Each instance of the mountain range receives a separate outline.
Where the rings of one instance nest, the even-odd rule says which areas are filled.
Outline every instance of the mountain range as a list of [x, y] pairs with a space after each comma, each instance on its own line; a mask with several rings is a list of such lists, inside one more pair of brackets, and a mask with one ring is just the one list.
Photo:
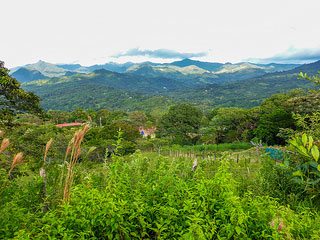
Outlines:
[[42, 98], [42, 106], [47, 109], [56, 109], [66, 111], [71, 111], [76, 108], [111, 109], [151, 111], [156, 108], [165, 110], [169, 105], [181, 102], [188, 102], [208, 109], [219, 106], [235, 107], [252, 107], [261, 104], [262, 100], [276, 93], [287, 91], [296, 88], [313, 88], [312, 84], [307, 81], [298, 80], [298, 73], [303, 72], [314, 76], [320, 69], [320, 61], [310, 64], [299, 65], [295, 64], [267, 64], [239, 63], [235, 64], [227, 63], [215, 63], [195, 61], [190, 59], [164, 64], [160, 64], [148, 62], [138, 64], [130, 63], [121, 64], [115, 63], [109, 63], [87, 67], [76, 64], [52, 64], [41, 61], [35, 64], [29, 64], [19, 68], [11, 69], [11, 74], [21, 82], [24, 89], [34, 92]]
[[[168, 63], [161, 64], [157, 63], [147, 62], [137, 64], [129, 62], [121, 64], [112, 62], [101, 65], [85, 66], [78, 64], [54, 64], [45, 62], [40, 60], [36, 63], [10, 69], [11, 75], [21, 82], [26, 82], [53, 77], [69, 76], [78, 73], [90, 73], [96, 70], [103, 69], [110, 71], [121, 73], [131, 73], [148, 77], [163, 77], [175, 79], [181, 79], [185, 82], [188, 80], [191, 84], [204, 83], [222, 83], [234, 80], [242, 80], [262, 75], [266, 73], [289, 70], [300, 65], [294, 64], [267, 64], [239, 63], [235, 64], [227, 63], [214, 63], [197, 61], [189, 59], [184, 59], [184, 60]], [[39, 71], [42, 75], [36, 75], [34, 71]], [[21, 68], [24, 71], [21, 73]]]

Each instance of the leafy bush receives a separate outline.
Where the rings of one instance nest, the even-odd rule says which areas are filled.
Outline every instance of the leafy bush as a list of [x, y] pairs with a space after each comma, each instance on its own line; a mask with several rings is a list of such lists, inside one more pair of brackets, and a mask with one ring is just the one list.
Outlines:
[[296, 150], [299, 156], [286, 159], [283, 164], [279, 166], [286, 170], [291, 177], [292, 181], [303, 186], [303, 192], [311, 194], [312, 198], [319, 196], [320, 190], [320, 165], [318, 164], [319, 156], [319, 151], [318, 147], [314, 142], [313, 137], [306, 134], [303, 134], [302, 138], [296, 137], [289, 141], [291, 147]]
[[[286, 237], [303, 238], [311, 239], [319, 233], [319, 216], [311, 211], [305, 211], [305, 215], [298, 215], [268, 196], [256, 196], [250, 193], [246, 193], [240, 198], [237, 193], [236, 184], [230, 171], [229, 163], [225, 158], [221, 163], [215, 174], [207, 174], [200, 165], [195, 173], [192, 172], [192, 163], [181, 158], [170, 158], [154, 155], [148, 156], [139, 152], [125, 158], [119, 156], [116, 161], [107, 164], [105, 181], [102, 188], [98, 186], [102, 183], [100, 178], [94, 177], [92, 173], [78, 184], [73, 191], [71, 200], [69, 204], [59, 205], [44, 215], [30, 220], [28, 227], [19, 225], [16, 229], [15, 238], [20, 239], [46, 239], [50, 238], [85, 239], [173, 239], [177, 238], [188, 239], [281, 239]], [[279, 228], [281, 220], [282, 229]]]

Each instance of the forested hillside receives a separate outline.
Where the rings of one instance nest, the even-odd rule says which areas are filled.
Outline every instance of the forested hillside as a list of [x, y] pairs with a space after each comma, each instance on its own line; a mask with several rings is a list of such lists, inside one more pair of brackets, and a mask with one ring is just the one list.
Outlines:
[[[100, 69], [88, 74], [79, 74], [24, 83], [22, 87], [29, 91], [33, 91], [43, 99], [42, 106], [46, 109], [54, 109], [58, 110], [71, 111], [79, 107], [86, 108], [99, 109], [106, 108], [110, 109], [133, 110], [140, 110], [151, 111], [150, 106], [163, 109], [171, 104], [182, 102], [186, 102], [194, 104], [206, 109], [219, 106], [224, 107], [243, 107], [248, 108], [260, 105], [264, 99], [269, 97], [274, 94], [291, 90], [297, 88], [309, 89], [314, 86], [307, 81], [298, 79], [298, 73], [303, 72], [310, 74], [315, 74], [320, 67], [320, 61], [303, 65], [291, 70], [265, 74], [262, 76], [240, 81], [231, 81], [230, 83], [216, 84], [209, 84], [198, 74], [184, 73], [174, 70], [174, 74], [178, 74], [176, 78], [170, 78], [169, 74], [165, 74], [166, 77], [157, 76], [158, 74], [153, 75], [154, 71], [151, 65], [146, 66], [152, 73], [142, 75], [130, 73], [118, 73]], [[187, 71], [199, 71], [196, 69], [187, 67]], [[154, 69], [162, 69], [163, 65], [159, 65]], [[139, 65], [137, 69], [142, 70], [144, 65]], [[232, 78], [237, 76], [240, 73], [235, 72]], [[153, 99], [161, 99], [164, 101], [153, 101]], [[203, 72], [200, 75], [212, 74]], [[222, 73], [227, 75], [232, 73]]]
[[267, 98], [274, 94], [288, 91], [292, 89], [301, 88], [306, 89], [315, 87], [314, 85], [306, 80], [298, 79], [298, 75], [302, 72], [315, 75], [320, 68], [320, 61], [303, 65], [288, 71], [266, 74], [262, 76], [244, 81], [218, 85], [219, 84], [209, 84], [205, 86], [193, 89], [181, 91], [168, 96], [174, 96], [181, 101], [186, 101], [199, 105], [234, 107], [253, 107], [261, 104], [263, 99]]

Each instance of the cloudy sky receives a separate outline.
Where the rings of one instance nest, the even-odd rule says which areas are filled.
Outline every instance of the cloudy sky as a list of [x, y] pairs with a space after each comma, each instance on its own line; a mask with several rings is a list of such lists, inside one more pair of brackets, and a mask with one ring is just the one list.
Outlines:
[[237, 62], [249, 60], [259, 62], [308, 62], [320, 60], [320, 37], [319, 18], [320, 0], [196, 0], [192, 1], [184, 0], [47, 0], [7, 0], [1, 2], [1, 15], [0, 59], [4, 61], [7, 67], [12, 67], [42, 60], [54, 63], [79, 63], [83, 65], [101, 64], [109, 61], [122, 62], [130, 61], [137, 62], [145, 61], [168, 62], [179, 59], [188, 58], [205, 61], [218, 62]]

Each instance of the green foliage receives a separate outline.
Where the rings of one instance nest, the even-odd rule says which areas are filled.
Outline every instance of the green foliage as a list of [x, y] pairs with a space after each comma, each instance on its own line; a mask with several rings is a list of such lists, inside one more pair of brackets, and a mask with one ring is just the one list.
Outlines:
[[271, 145], [278, 144], [285, 144], [284, 140], [279, 137], [278, 135], [280, 128], [294, 128], [294, 121], [292, 117], [291, 110], [286, 104], [286, 102], [289, 98], [289, 96], [285, 94], [280, 94], [272, 96], [271, 98], [265, 100], [261, 107], [261, 114], [257, 128], [254, 130], [255, 136]]
[[163, 115], [158, 126], [159, 136], [164, 137], [168, 137], [172, 138], [173, 142], [179, 144], [190, 144], [196, 142], [196, 137], [199, 131], [202, 117], [202, 112], [198, 109], [186, 103], [181, 104], [170, 107], [169, 112]]
[[145, 125], [147, 121], [147, 117], [145, 113], [142, 111], [133, 111], [128, 114], [128, 120], [133, 124], [139, 127], [139, 126], [143, 126]]
[[89, 114], [87, 112], [80, 108], [78, 108], [71, 112], [70, 117], [70, 119], [68, 119], [72, 122], [76, 122], [74, 121], [81, 122], [85, 122], [89, 121]]
[[253, 130], [256, 126], [256, 122], [259, 116], [257, 113], [257, 109], [253, 109], [247, 110], [249, 109], [229, 108], [217, 108], [214, 115], [209, 124], [211, 129], [212, 133], [214, 133], [216, 137], [215, 142], [224, 142], [245, 141], [249, 141], [251, 138], [251, 134]]
[[70, 121], [70, 113], [65, 112], [57, 110], [49, 110], [48, 113], [49, 118], [56, 124], [58, 124], [65, 123]]
[[320, 138], [320, 112], [312, 112], [314, 113], [302, 115], [298, 114], [294, 114], [293, 116], [295, 120], [295, 123], [297, 127], [297, 131], [294, 133], [297, 134], [302, 135], [302, 133], [307, 133], [305, 134], [311, 135], [317, 139]]
[[[305, 211], [300, 215], [289, 209], [280, 205], [272, 198], [265, 196], [255, 196], [249, 192], [240, 197], [237, 193], [236, 183], [230, 169], [230, 162], [223, 158], [219, 167], [215, 169], [215, 173], [208, 174], [206, 165], [200, 166], [194, 176], [191, 170], [192, 162], [185, 159], [172, 159], [156, 155], [148, 156], [138, 152], [131, 156], [109, 164], [106, 170], [106, 184], [100, 187], [102, 180], [98, 178], [100, 166], [90, 166], [96, 168], [74, 187], [70, 204], [59, 205], [45, 214], [34, 215], [32, 212], [16, 211], [17, 217], [13, 222], [9, 217], [13, 217], [14, 213], [6, 210], [6, 218], [2, 218], [2, 225], [14, 230], [1, 233], [1, 237], [14, 237], [18, 239], [46, 239], [50, 238], [85, 239], [139, 239], [143, 238], [154, 239], [220, 239], [224, 238], [233, 239], [279, 239], [287, 236], [311, 239], [319, 234], [319, 216], [311, 211]], [[271, 222], [280, 217], [285, 226], [282, 230], [278, 230], [277, 226], [272, 227]], [[17, 203], [15, 199], [13, 209], [21, 209], [21, 202]]]
[[[320, 77], [319, 79], [320, 70], [317, 75], [311, 77], [306, 74], [308, 73], [302, 74], [304, 73], [300, 72], [299, 77], [299, 79], [304, 79], [312, 82], [316, 85], [320, 85]], [[319, 92], [319, 90], [310, 90], [310, 92], [314, 93]]]
[[320, 190], [320, 165], [318, 164], [319, 156], [319, 148], [315, 143], [313, 137], [303, 133], [302, 137], [295, 137], [289, 141], [290, 146], [298, 153], [298, 157], [293, 162], [292, 159], [284, 161], [284, 163], [280, 165], [283, 168], [289, 173], [291, 177], [294, 182], [303, 186], [303, 191], [311, 194], [312, 198], [319, 196]]
[[[121, 128], [119, 128], [116, 142], [113, 145], [114, 149], [113, 150], [113, 154], [117, 156], [123, 147], [122, 144], [123, 139], [122, 137], [123, 131], [122, 133]], [[108, 148], [106, 148], [105, 157], [104, 161], [106, 162], [108, 159]]]
[[29, 124], [17, 127], [6, 133], [7, 137], [10, 139], [11, 143], [9, 150], [15, 153], [18, 152], [23, 152], [26, 160], [35, 165], [33, 166], [40, 166], [42, 163], [46, 144], [52, 137], [53, 141], [52, 146], [49, 151], [49, 161], [58, 162], [62, 161], [64, 158], [64, 153], [71, 138], [74, 132], [74, 129], [61, 129], [52, 124], [48, 124], [38, 125]]
[[20, 88], [20, 83], [14, 78], [9, 75], [9, 70], [4, 67], [4, 63], [0, 60], [0, 106], [1, 104], [0, 113], [0, 125], [11, 126], [12, 124], [13, 116], [19, 113], [29, 112], [32, 113], [42, 113], [42, 109], [39, 106], [40, 98], [33, 93], [27, 92]]
[[[276, 174], [274, 164], [263, 170], [263, 182], [258, 175], [248, 175], [247, 170], [251, 160], [236, 165], [229, 155], [223, 155], [219, 163], [199, 158], [199, 163], [196, 171], [192, 171], [192, 159], [183, 157], [175, 158], [163, 157], [159, 153], [149, 154], [138, 151], [131, 155], [121, 156], [121, 151], [125, 146], [125, 129], [119, 131], [110, 139], [117, 149], [115, 161], [104, 161], [103, 165], [86, 161], [79, 163], [74, 169], [74, 175], [71, 201], [62, 205], [56, 198], [62, 169], [66, 166], [60, 165], [59, 156], [55, 154], [56, 147], [53, 143], [59, 139], [54, 136], [64, 133], [72, 134], [71, 130], [58, 129], [51, 125], [36, 126], [27, 141], [35, 140], [34, 134], [47, 130], [47, 136], [54, 139], [48, 154], [48, 159], [52, 158], [47, 165], [46, 198], [42, 193], [45, 179], [38, 177], [38, 168], [31, 167], [31, 162], [17, 170], [10, 180], [4, 170], [0, 171], [0, 185], [7, 184], [0, 193], [1, 205], [0, 213], [4, 216], [0, 221], [0, 238], [35, 239], [146, 239], [225, 239], [280, 239], [289, 235], [296, 239], [303, 238], [311, 239], [318, 235], [320, 217], [312, 210], [301, 208], [298, 212], [291, 210], [267, 195], [274, 189], [273, 197], [283, 197], [288, 186], [274, 183], [282, 177]], [[84, 149], [90, 146], [90, 141], [103, 136], [111, 130], [111, 126], [91, 128], [84, 139]], [[216, 149], [224, 151], [227, 147], [232, 150], [249, 147], [247, 143], [195, 146], [200, 151]], [[277, 225], [270, 224], [280, 218], [285, 227], [279, 231]], [[149, 139], [155, 144], [162, 145], [164, 139]], [[92, 151], [89, 149], [86, 155], [93, 156], [97, 149]], [[113, 122], [122, 126], [127, 126], [122, 122]], [[44, 206], [48, 206], [48, 212], [43, 211]], [[40, 160], [44, 156], [39, 152]], [[88, 159], [80, 154], [82, 159]], [[256, 190], [252, 194], [249, 190]], [[252, 186], [265, 186], [259, 188]]]
[[292, 98], [288, 100], [288, 104], [293, 111], [295, 113], [303, 115], [307, 114], [311, 114], [314, 112], [319, 112], [320, 110], [320, 94], [318, 93], [311, 93], [313, 94], [309, 94], [301, 96], [297, 96]]
[[224, 152], [229, 151], [246, 150], [252, 148], [252, 144], [247, 142], [237, 142], [233, 143], [229, 143], [211, 144], [205, 144], [189, 146], [186, 145], [182, 146], [178, 145], [174, 145], [162, 148], [164, 149], [162, 150], [179, 150], [192, 152], [194, 151], [199, 152], [203, 151], [214, 152]]
[[314, 142], [313, 137], [311, 136], [306, 136], [308, 135], [304, 133], [301, 138], [296, 137], [289, 141], [288, 143], [296, 149], [299, 154], [303, 157], [313, 161], [318, 162], [319, 157], [319, 153], [318, 146], [313, 144]]
[[103, 127], [94, 127], [89, 130], [84, 139], [86, 146], [91, 147], [96, 147], [96, 150], [91, 154], [90, 159], [95, 160], [104, 161], [107, 147], [110, 156], [115, 149], [115, 145], [117, 145], [117, 141], [119, 141], [119, 129], [121, 129], [121, 148], [118, 149], [118, 154], [123, 155], [134, 153], [136, 149], [136, 141], [141, 137], [139, 132], [138, 127], [126, 122], [118, 120], [108, 124]]

